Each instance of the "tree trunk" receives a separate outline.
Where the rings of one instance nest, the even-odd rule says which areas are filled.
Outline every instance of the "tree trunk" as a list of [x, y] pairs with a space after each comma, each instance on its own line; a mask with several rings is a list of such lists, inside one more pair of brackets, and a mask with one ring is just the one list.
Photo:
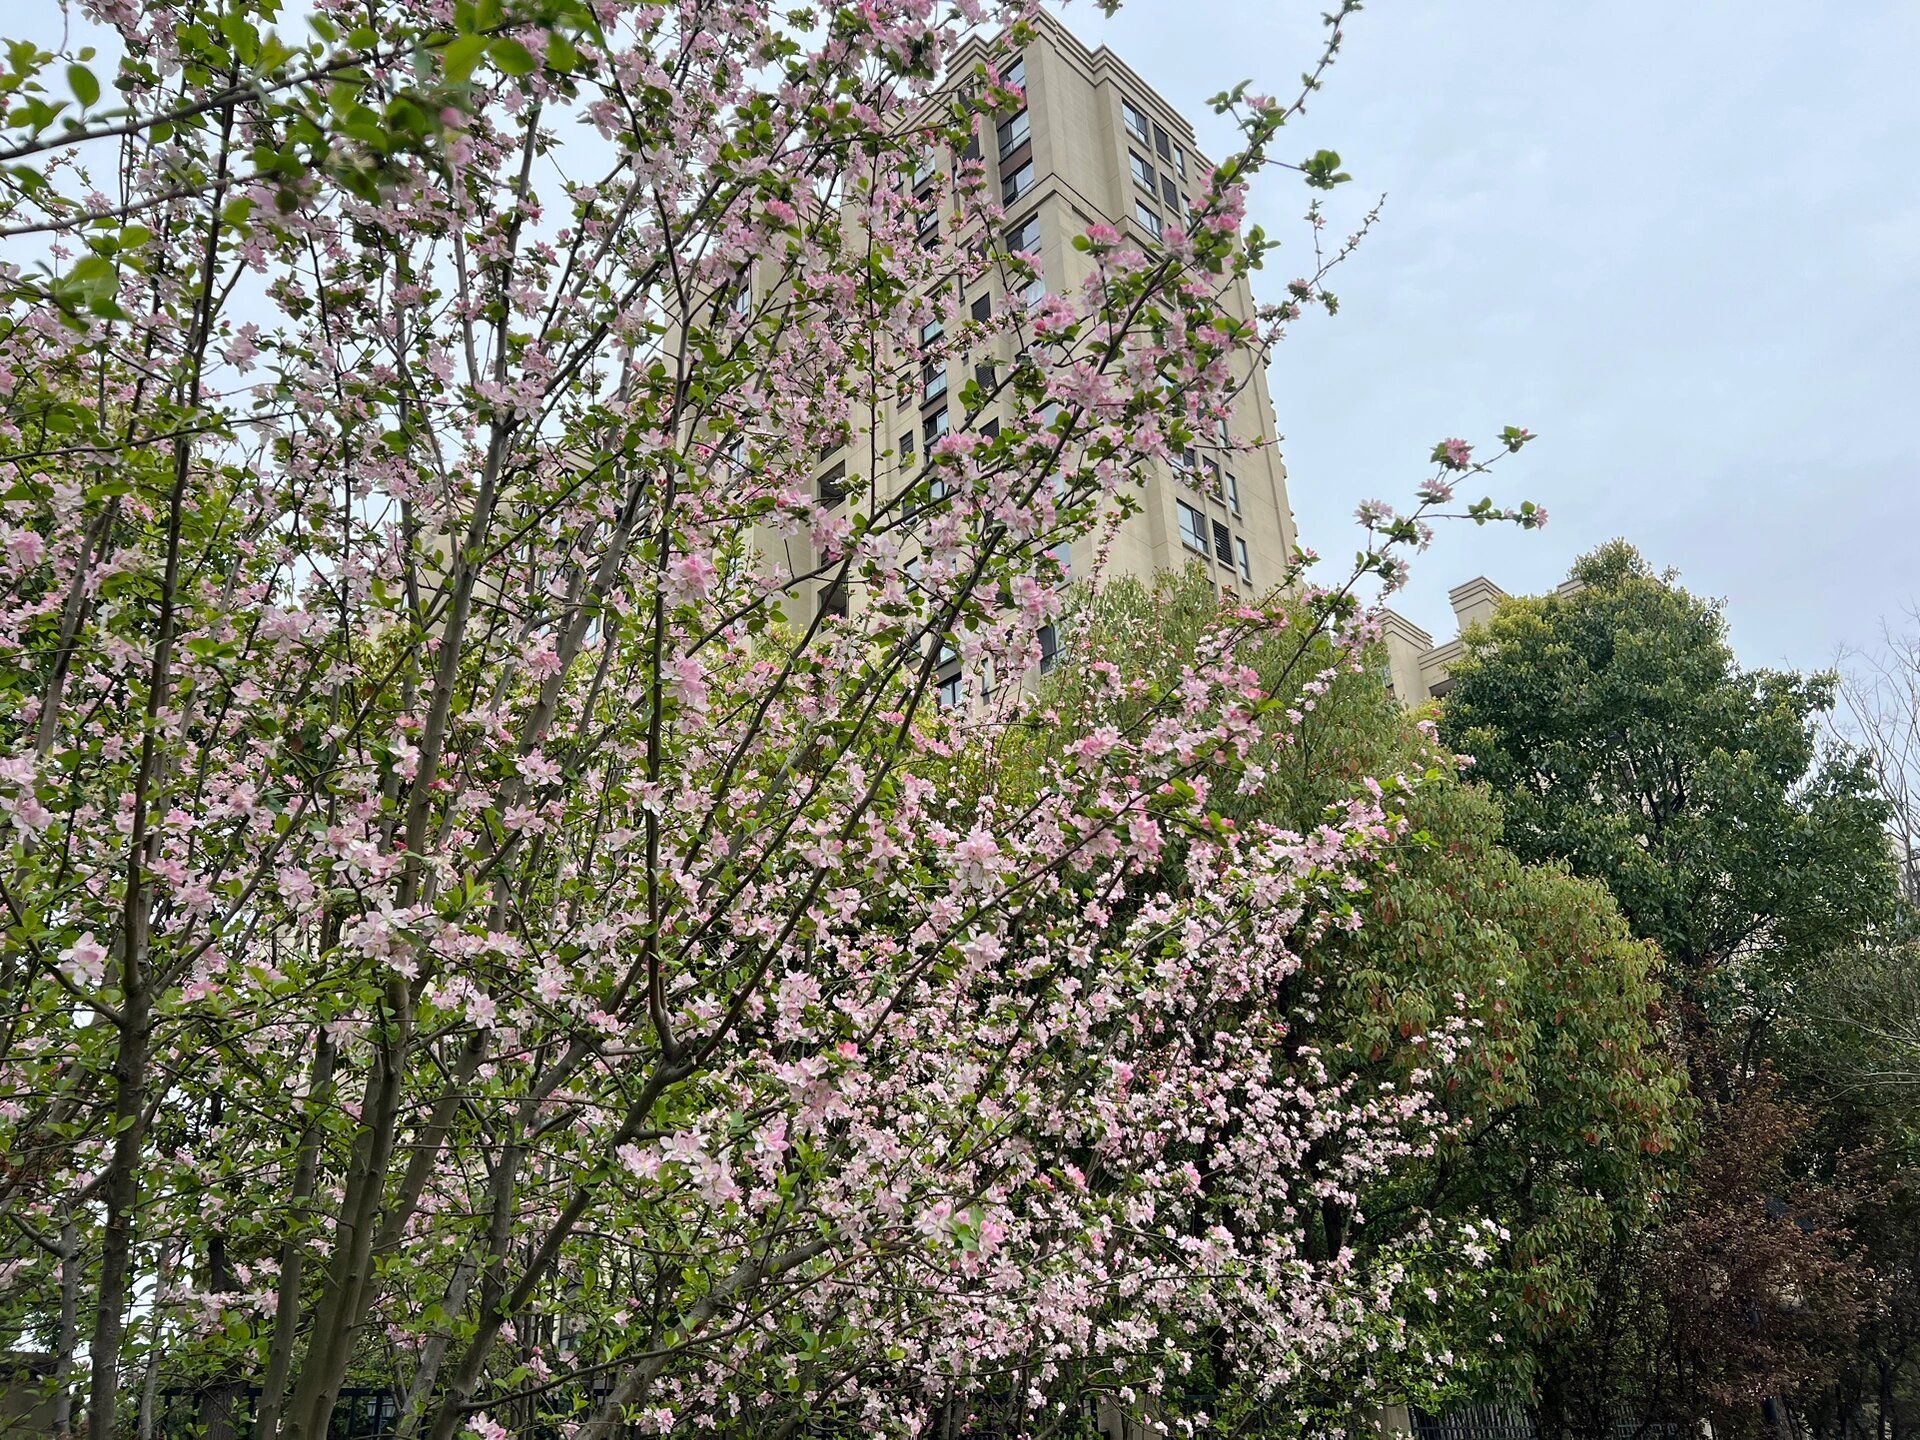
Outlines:
[[147, 1356], [137, 1423], [138, 1440], [152, 1440], [155, 1432], [155, 1413], [158, 1395], [159, 1368], [162, 1351], [159, 1337], [160, 1303], [171, 1281], [175, 1242], [168, 1241], [161, 1244], [152, 1311], [154, 1334]]
[[72, 1433], [72, 1369], [74, 1352], [77, 1344], [77, 1324], [79, 1277], [77, 1231], [69, 1204], [63, 1206], [60, 1240], [60, 1308], [53, 1375], [55, 1408], [53, 1433], [62, 1440], [70, 1440]]
[[91, 1376], [88, 1421], [89, 1440], [114, 1440], [119, 1392], [119, 1370], [132, 1273], [136, 1211], [139, 1200], [139, 1163], [143, 1143], [148, 1081], [147, 1067], [151, 1018], [150, 1002], [132, 956], [136, 938], [129, 934], [123, 970], [127, 977], [120, 1042], [114, 1063], [113, 1145], [105, 1194], [106, 1216], [94, 1330], [90, 1347]]
[[[321, 1138], [318, 1111], [331, 1084], [335, 1060], [334, 1044], [323, 1025], [317, 1032], [314, 1058], [307, 1094], [308, 1119], [303, 1132], [290, 1201], [289, 1230], [282, 1243], [275, 1318], [255, 1430], [258, 1440], [275, 1440], [297, 1337], [303, 1268], [306, 1248], [298, 1231], [300, 1208], [313, 1194]], [[322, 951], [332, 947], [338, 922], [330, 909], [322, 934]]]

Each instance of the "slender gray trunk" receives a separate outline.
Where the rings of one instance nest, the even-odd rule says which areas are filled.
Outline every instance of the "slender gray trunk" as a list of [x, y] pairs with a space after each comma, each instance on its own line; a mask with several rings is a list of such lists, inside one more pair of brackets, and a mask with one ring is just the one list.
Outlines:
[[77, 1340], [79, 1274], [77, 1230], [69, 1201], [63, 1208], [60, 1236], [60, 1308], [53, 1375], [55, 1408], [53, 1433], [62, 1440], [69, 1440], [72, 1434], [72, 1369]]
[[463, 1254], [448, 1285], [442, 1304], [447, 1323], [429, 1339], [423, 1350], [419, 1366], [402, 1404], [401, 1413], [394, 1432], [395, 1440], [410, 1440], [424, 1416], [451, 1341], [453, 1324], [464, 1308], [473, 1281], [478, 1272], [478, 1262], [470, 1250]]
[[[275, 1318], [255, 1430], [258, 1440], [273, 1440], [278, 1429], [297, 1336], [304, 1262], [306, 1250], [299, 1228], [302, 1218], [298, 1211], [313, 1195], [320, 1143], [319, 1114], [332, 1080], [335, 1061], [334, 1044], [323, 1025], [318, 1031], [307, 1096], [307, 1115], [289, 1203], [288, 1232], [282, 1241]], [[330, 913], [321, 937], [323, 950], [331, 948], [336, 919]]]
[[175, 1242], [167, 1241], [160, 1246], [152, 1319], [154, 1334], [145, 1361], [145, 1370], [139, 1406], [137, 1429], [138, 1440], [154, 1440], [160, 1362], [162, 1351], [159, 1334], [161, 1297], [165, 1295], [171, 1282]]

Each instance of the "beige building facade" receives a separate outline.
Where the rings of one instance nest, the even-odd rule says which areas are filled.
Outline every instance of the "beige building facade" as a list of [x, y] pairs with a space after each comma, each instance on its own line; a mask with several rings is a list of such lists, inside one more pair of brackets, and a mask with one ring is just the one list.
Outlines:
[[[1451, 667], [1462, 651], [1462, 637], [1471, 627], [1488, 622], [1508, 593], [1482, 575], [1453, 588], [1448, 594], [1457, 627], [1454, 637], [1436, 644], [1430, 633], [1390, 608], [1383, 616], [1383, 644], [1387, 654], [1389, 683], [1397, 699], [1410, 708], [1445, 696], [1452, 687]], [[1566, 595], [1580, 589], [1580, 581], [1567, 580], [1555, 592]]]
[[[921, 183], [933, 194], [935, 173], [978, 158], [992, 193], [1003, 203], [1005, 249], [1038, 254], [1040, 276], [1015, 290], [1000, 278], [982, 278], [960, 297], [960, 316], [982, 319], [1012, 302], [1033, 311], [1048, 295], [1073, 296], [1091, 275], [1094, 261], [1072, 243], [1096, 224], [1109, 225], [1150, 250], [1168, 224], [1183, 223], [1202, 192], [1206, 167], [1188, 122], [1108, 48], [1088, 49], [1062, 23], [1042, 13], [1008, 75], [1026, 94], [1024, 109], [981, 117], [975, 143], [959, 153], [929, 154]], [[1296, 535], [1264, 367], [1246, 364], [1229, 420], [1168, 464], [1155, 464], [1132, 494], [1138, 510], [1056, 552], [1073, 579], [1139, 576], [1198, 563], [1224, 595], [1249, 602], [1285, 581]], [[859, 412], [843, 446], [820, 456], [817, 483], [822, 501], [853, 506], [898, 493], [922, 477], [927, 455], [944, 434], [963, 429], [990, 435], [1013, 416], [1011, 395], [970, 414], [960, 396], [968, 383], [1010, 365], [1028, 333], [1024, 326], [908, 376], [888, 403]], [[864, 598], [817, 583], [795, 586], [794, 617], [854, 611]], [[798, 575], [810, 569], [803, 538], [768, 536], [759, 540], [769, 561]], [[1009, 58], [982, 39], [973, 39], [956, 51], [951, 71], [962, 76], [991, 55], [1008, 74]], [[1244, 281], [1235, 281], [1223, 307], [1243, 321], [1253, 320], [1254, 300]], [[1056, 637], [1042, 633], [1043, 664]], [[951, 672], [942, 689], [958, 695]]]
[[[1035, 236], [1047, 291], [1071, 296], [1088, 280], [1094, 262], [1071, 243], [1095, 224], [1111, 225], [1145, 248], [1154, 246], [1165, 226], [1186, 222], [1209, 164], [1196, 149], [1191, 124], [1105, 45], [1091, 51], [1060, 22], [1043, 13], [1021, 58], [1027, 109], [983, 136], [982, 155], [992, 185], [1006, 207], [1008, 233]], [[1248, 599], [1271, 590], [1283, 580], [1295, 546], [1295, 523], [1287, 498], [1277, 427], [1263, 367], [1253, 366], [1234, 378], [1242, 384], [1225, 436], [1202, 437], [1191, 450], [1149, 478], [1137, 495], [1141, 511], [1121, 521], [1107, 546], [1102, 574], [1144, 576], [1198, 562], [1207, 566], [1221, 591]], [[1237, 320], [1252, 321], [1255, 301], [1244, 282], [1236, 282], [1223, 305]], [[1076, 541], [1071, 570], [1085, 576], [1093, 565], [1098, 535]], [[956, 55], [955, 69], [963, 71], [988, 52], [978, 41]]]

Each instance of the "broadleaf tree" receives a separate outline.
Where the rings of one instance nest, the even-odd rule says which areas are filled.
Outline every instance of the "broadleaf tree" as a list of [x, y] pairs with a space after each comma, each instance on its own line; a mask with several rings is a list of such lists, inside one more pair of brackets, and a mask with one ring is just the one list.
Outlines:
[[1729, 1094], [1730, 1070], [1760, 1058], [1754, 1045], [1796, 977], [1812, 973], [1824, 956], [1895, 920], [1897, 891], [1881, 801], [1864, 755], [1824, 744], [1822, 721], [1836, 699], [1833, 676], [1742, 669], [1732, 654], [1721, 609], [1656, 573], [1630, 545], [1617, 541], [1580, 560], [1570, 573], [1576, 588], [1505, 601], [1486, 626], [1470, 631], [1441, 714], [1442, 736], [1473, 759], [1470, 774], [1490, 786], [1502, 804], [1504, 841], [1526, 859], [1559, 859], [1608, 885], [1637, 933], [1659, 944], [1698, 1051], [1715, 1033], [1730, 1037], [1731, 1050], [1700, 1072], [1699, 1084]]

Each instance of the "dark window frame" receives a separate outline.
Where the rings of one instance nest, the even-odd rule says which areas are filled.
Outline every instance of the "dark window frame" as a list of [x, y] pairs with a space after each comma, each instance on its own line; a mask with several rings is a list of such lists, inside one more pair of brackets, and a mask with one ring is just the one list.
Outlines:
[[1051, 623], [1041, 626], [1036, 637], [1040, 648], [1039, 671], [1042, 675], [1050, 673], [1059, 664], [1060, 650], [1058, 633], [1055, 626]]
[[1031, 192], [1037, 184], [1037, 172], [1034, 161], [1029, 158], [1009, 173], [1003, 176], [1001, 183], [1002, 204], [1012, 204]]
[[998, 154], [1003, 161], [1015, 149], [1031, 137], [1031, 118], [1029, 109], [1024, 108], [996, 125], [996, 137], [998, 144]]
[[1210, 554], [1207, 516], [1201, 511], [1183, 501], [1176, 500], [1178, 527], [1183, 545], [1204, 557]]

